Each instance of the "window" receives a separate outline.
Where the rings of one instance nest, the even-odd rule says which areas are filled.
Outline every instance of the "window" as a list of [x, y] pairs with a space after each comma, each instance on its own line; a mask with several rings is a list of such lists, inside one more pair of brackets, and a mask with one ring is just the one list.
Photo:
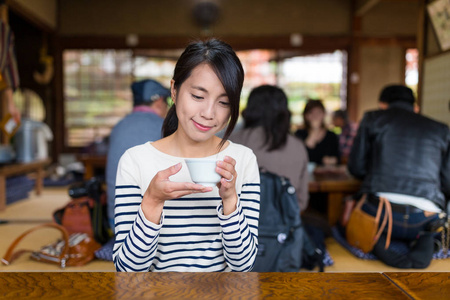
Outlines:
[[308, 98], [321, 99], [327, 111], [331, 112], [338, 109], [345, 108], [346, 100], [346, 53], [342, 51], [334, 51], [336, 52], [316, 55], [294, 57], [281, 61], [279, 67], [279, 85], [283, 87], [288, 96], [290, 109], [293, 114], [292, 121], [293, 125], [299, 125], [303, 123], [302, 113], [305, 105]]
[[407, 49], [406, 52], [405, 58], [406, 62], [405, 71], [405, 84], [412, 89], [417, 99], [418, 74], [418, 49]]
[[245, 109], [248, 97], [252, 89], [258, 86], [266, 84], [274, 85], [277, 84], [277, 64], [274, 58], [276, 55], [276, 51], [272, 50], [250, 50], [246, 51], [238, 51], [237, 54], [244, 68], [245, 76], [242, 93], [241, 94], [241, 110]]
[[[65, 145], [69, 147], [85, 147], [96, 140], [107, 137], [114, 125], [132, 110], [132, 98], [130, 87], [131, 81], [147, 78], [154, 78], [169, 87], [176, 61], [183, 50], [168, 50], [162, 51], [139, 49], [134, 52], [130, 50], [67, 50], [63, 52], [64, 71]], [[259, 49], [261, 50], [238, 51], [237, 54], [241, 60], [245, 73], [241, 110], [245, 107], [249, 93], [253, 88], [262, 84], [278, 85], [284, 89], [288, 97], [290, 109], [293, 113], [293, 123], [297, 126], [302, 123], [302, 112], [307, 98], [321, 98], [328, 112], [345, 106], [346, 93], [345, 76], [346, 56], [345, 52], [339, 51], [324, 54], [307, 56], [297, 56], [280, 51]]]
[[66, 145], [70, 147], [84, 147], [99, 139], [107, 137], [114, 125], [132, 110], [132, 96], [130, 88], [132, 81], [151, 77], [163, 83], [167, 82], [169, 85], [176, 59], [148, 58], [143, 52], [138, 56], [133, 56], [133, 52], [128, 50], [123, 51], [109, 50], [71, 50], [64, 52], [64, 90], [65, 112]]

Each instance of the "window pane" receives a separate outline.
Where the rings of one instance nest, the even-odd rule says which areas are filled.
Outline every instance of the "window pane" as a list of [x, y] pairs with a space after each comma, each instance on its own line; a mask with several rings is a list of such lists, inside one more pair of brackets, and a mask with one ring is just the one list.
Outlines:
[[345, 108], [346, 90], [345, 80], [346, 72], [346, 53], [342, 51], [336, 51], [333, 53], [327, 53], [318, 55], [304, 56], [300, 56], [286, 59], [280, 63], [279, 70], [279, 83], [284, 89], [288, 96], [290, 109], [293, 115], [292, 120], [293, 124], [298, 125], [303, 123], [302, 113], [308, 97], [322, 100], [327, 111], [331, 112], [338, 109]]
[[264, 84], [276, 85], [276, 73], [277, 63], [272, 59], [276, 56], [276, 51], [270, 50], [249, 50], [247, 51], [238, 51], [237, 54], [243, 66], [245, 74], [244, 82], [241, 97], [241, 105], [240, 109], [243, 110], [246, 105], [248, 97], [252, 89]]
[[170, 82], [173, 76], [173, 71], [175, 67], [176, 61], [175, 59], [157, 58], [152, 57], [136, 56], [134, 59], [134, 68], [133, 73], [135, 80], [141, 80], [150, 78], [156, 80], [162, 84], [165, 88], [170, 88]]
[[418, 74], [418, 50], [416, 49], [408, 49], [407, 48], [405, 60], [406, 58], [405, 78], [405, 82], [407, 86], [411, 88], [416, 96], [417, 97]]
[[132, 51], [102, 50], [68, 50], [63, 52], [64, 68], [64, 88], [66, 145], [70, 147], [84, 147], [98, 139], [109, 136], [111, 128], [131, 110], [132, 106], [130, 87], [132, 76]]

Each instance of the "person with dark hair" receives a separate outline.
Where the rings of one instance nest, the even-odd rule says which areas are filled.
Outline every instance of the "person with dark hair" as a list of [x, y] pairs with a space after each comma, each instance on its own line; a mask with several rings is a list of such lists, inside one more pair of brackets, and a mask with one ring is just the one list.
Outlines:
[[[244, 72], [239, 59], [229, 45], [217, 39], [190, 43], [177, 61], [171, 83], [171, 94], [173, 102], [164, 122], [162, 131], [164, 137], [160, 140], [139, 145], [126, 151], [120, 159], [116, 182], [115, 229], [116, 239], [113, 252], [113, 258], [117, 271], [199, 271], [203, 272], [224, 271], [251, 271], [257, 254], [260, 184], [259, 171], [256, 158], [251, 149], [227, 140], [238, 118], [240, 95], [244, 78]], [[214, 188], [192, 183], [184, 158], [207, 158], [217, 160], [216, 171], [222, 178]], [[222, 139], [214, 135], [226, 127], [226, 132]]]
[[150, 79], [144, 79], [146, 80], [136, 81], [131, 84], [131, 88], [133, 97], [133, 111], [117, 123], [112, 130], [109, 139], [109, 143], [107, 155], [106, 173], [107, 195], [107, 209], [109, 224], [114, 229], [114, 213], [115, 191], [115, 185], [117, 170], [117, 166], [120, 158], [127, 149], [150, 140], [155, 141], [161, 138], [161, 131], [164, 118], [168, 110], [168, 106], [167, 99], [170, 95], [170, 90], [164, 87], [157, 81]]
[[325, 108], [321, 100], [309, 99], [306, 104], [303, 112], [304, 124], [304, 128], [296, 131], [295, 135], [304, 141], [307, 149], [310, 162], [314, 162], [318, 165], [335, 165], [340, 162], [339, 143], [336, 134], [328, 130], [325, 124]]
[[249, 96], [246, 108], [242, 113], [244, 124], [244, 128], [235, 132], [229, 137], [233, 141], [245, 145], [253, 150], [257, 158], [259, 166], [269, 171], [289, 178], [292, 184], [296, 189], [297, 194], [301, 211], [305, 210], [308, 204], [308, 172], [307, 168], [308, 160], [306, 149], [302, 141], [301, 141], [290, 134], [291, 116], [286, 95], [282, 89], [278, 87], [269, 85], [262, 85], [252, 90]]
[[337, 110], [333, 112], [332, 121], [333, 125], [340, 128], [341, 131], [338, 137], [339, 139], [339, 150], [341, 157], [341, 162], [347, 162], [352, 147], [353, 141], [357, 131], [357, 125], [349, 120], [346, 110]]
[[392, 239], [406, 241], [410, 250], [408, 254], [399, 253], [391, 247], [385, 250], [386, 235], [383, 234], [373, 249], [373, 253], [382, 261], [391, 266], [401, 268], [425, 268], [430, 264], [434, 248], [433, 231], [439, 227], [441, 213], [450, 198], [450, 132], [448, 126], [414, 112], [414, 96], [411, 89], [402, 85], [388, 85], [382, 91], [379, 98], [380, 110], [366, 112], [360, 124], [349, 158], [348, 169], [354, 176], [363, 180], [360, 193], [367, 194], [366, 200], [362, 207], [365, 212], [374, 216], [377, 211], [380, 196], [390, 201], [393, 216]]

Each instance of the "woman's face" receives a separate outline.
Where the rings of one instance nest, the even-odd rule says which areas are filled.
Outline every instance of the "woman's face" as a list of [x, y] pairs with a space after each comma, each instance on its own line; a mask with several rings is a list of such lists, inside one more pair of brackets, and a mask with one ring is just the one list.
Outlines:
[[313, 107], [307, 114], [305, 114], [306, 119], [310, 122], [311, 126], [311, 127], [316, 128], [321, 127], [322, 124], [325, 116], [324, 112], [321, 108], [317, 107]]
[[230, 117], [230, 106], [228, 97], [221, 82], [211, 67], [207, 64], [201, 64], [192, 70], [190, 77], [185, 80], [177, 91], [174, 87], [174, 83], [172, 80], [172, 96], [176, 105], [176, 111], [179, 122], [177, 131], [184, 134], [193, 141], [198, 142], [207, 141], [226, 126]]

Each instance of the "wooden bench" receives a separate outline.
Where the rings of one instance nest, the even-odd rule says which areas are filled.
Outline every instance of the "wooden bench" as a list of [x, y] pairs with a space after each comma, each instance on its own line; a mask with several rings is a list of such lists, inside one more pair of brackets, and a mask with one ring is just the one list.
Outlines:
[[16, 175], [26, 174], [31, 173], [35, 173], [36, 175], [35, 189], [37, 195], [40, 195], [43, 187], [43, 180], [45, 175], [44, 168], [45, 167], [50, 164], [51, 160], [49, 158], [42, 160], [38, 160], [28, 163], [18, 163], [8, 164], [0, 166], [0, 211], [5, 210], [6, 206], [6, 178]]

